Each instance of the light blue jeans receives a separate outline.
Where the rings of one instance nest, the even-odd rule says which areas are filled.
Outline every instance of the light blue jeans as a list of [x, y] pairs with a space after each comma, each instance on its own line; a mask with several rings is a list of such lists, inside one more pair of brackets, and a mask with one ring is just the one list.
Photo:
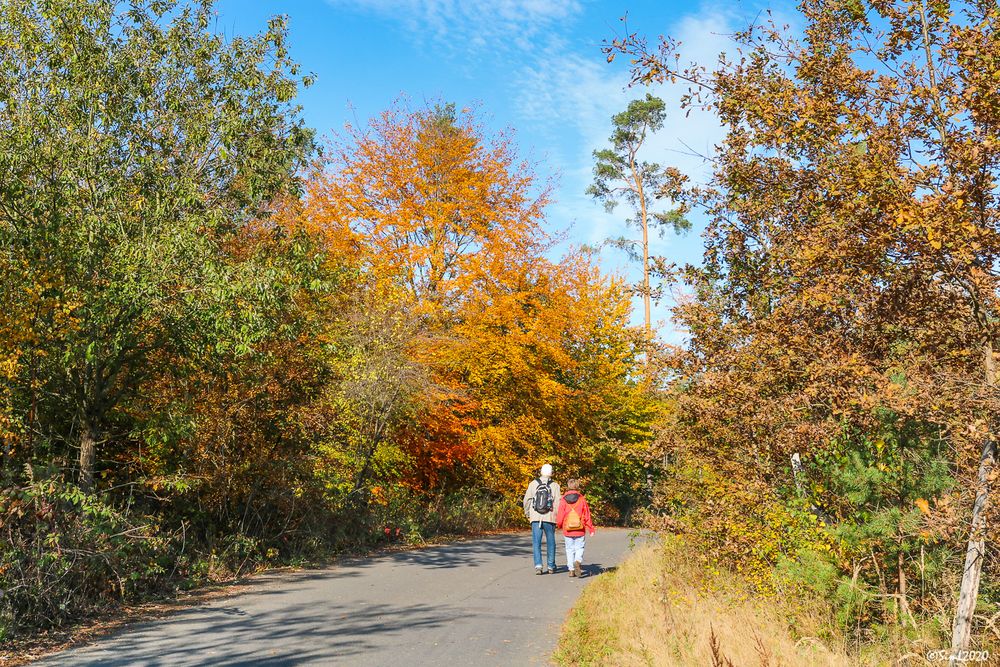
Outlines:
[[543, 530], [545, 537], [546, 544], [547, 566], [549, 570], [556, 570], [555, 539], [555, 524], [548, 522], [531, 521], [534, 562], [536, 568], [542, 567], [541, 541]]
[[585, 536], [574, 537], [568, 536], [564, 536], [567, 565], [569, 569], [573, 568], [575, 562], [580, 562], [582, 565], [585, 545]]

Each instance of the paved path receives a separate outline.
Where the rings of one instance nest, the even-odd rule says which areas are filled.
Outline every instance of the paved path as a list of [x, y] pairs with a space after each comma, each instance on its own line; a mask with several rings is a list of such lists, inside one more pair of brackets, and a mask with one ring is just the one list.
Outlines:
[[[119, 666], [252, 665], [266, 666], [343, 665], [408, 667], [426, 665], [544, 665], [555, 648], [562, 621], [588, 579], [576, 580], [565, 574], [561, 543], [557, 553], [561, 571], [555, 575], [535, 576], [532, 571], [530, 533], [520, 533], [476, 539], [418, 550], [345, 561], [326, 569], [266, 575], [257, 579], [251, 591], [177, 612], [159, 620], [135, 625], [88, 646], [66, 651], [34, 664], [50, 666], [113, 667]], [[601, 529], [595, 537], [588, 537], [585, 568], [592, 577], [617, 564], [629, 549], [629, 532], [623, 529]]]

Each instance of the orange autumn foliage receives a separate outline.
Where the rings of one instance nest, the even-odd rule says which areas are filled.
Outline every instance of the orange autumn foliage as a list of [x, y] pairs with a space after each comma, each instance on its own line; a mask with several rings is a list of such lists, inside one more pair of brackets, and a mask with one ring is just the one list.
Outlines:
[[534, 266], [544, 263], [540, 253], [549, 241], [541, 227], [548, 186], [538, 187], [529, 165], [518, 158], [511, 140], [503, 134], [488, 137], [471, 110], [456, 111], [453, 104], [412, 111], [401, 101], [362, 128], [349, 126], [331, 145], [329, 165], [308, 183], [306, 200], [295, 222], [321, 241], [333, 257], [357, 267], [374, 299], [399, 303], [423, 322], [419, 339], [410, 344], [412, 358], [431, 371], [434, 385], [418, 398], [419, 412], [398, 436], [398, 442], [413, 462], [412, 484], [430, 489], [455, 479], [455, 470], [474, 456], [483, 403], [471, 394], [459, 368], [461, 353], [469, 339], [470, 304], [489, 303], [494, 296], [517, 294]]
[[537, 256], [547, 240], [540, 225], [549, 187], [539, 186], [529, 164], [518, 159], [510, 138], [503, 133], [487, 138], [471, 110], [456, 112], [452, 104], [413, 112], [401, 102], [374, 119], [366, 129], [350, 126], [330, 145], [331, 163], [328, 170], [309, 185], [304, 219], [306, 228], [327, 241], [332, 250], [359, 258], [366, 269], [381, 279], [400, 283], [425, 309], [448, 308], [495, 283], [505, 283], [524, 261]]
[[467, 465], [475, 454], [476, 448], [469, 436], [480, 424], [477, 414], [478, 402], [451, 392], [440, 396], [410, 425], [400, 435], [400, 445], [413, 458], [414, 471], [408, 482], [417, 489], [439, 488], [448, 476], [455, 477], [455, 468]]
[[625, 286], [602, 275], [589, 255], [577, 252], [556, 263], [544, 256], [552, 242], [542, 226], [549, 185], [538, 181], [528, 163], [520, 159], [508, 134], [488, 135], [471, 110], [456, 111], [452, 105], [412, 110], [401, 102], [363, 128], [350, 127], [332, 143], [330, 165], [307, 184], [307, 196], [296, 221], [335, 255], [356, 267], [377, 301], [394, 301], [420, 319], [419, 331], [409, 347], [410, 358], [428, 371], [431, 382], [414, 401], [418, 408], [395, 438], [412, 466], [405, 479], [412, 488], [429, 491], [459, 488], [470, 483], [495, 494], [514, 495], [542, 461], [565, 459], [567, 467], [586, 472], [601, 449], [647, 438], [648, 427], [624, 434], [605, 427], [612, 404], [642, 402], [631, 385], [636, 343], [628, 332], [629, 299]]

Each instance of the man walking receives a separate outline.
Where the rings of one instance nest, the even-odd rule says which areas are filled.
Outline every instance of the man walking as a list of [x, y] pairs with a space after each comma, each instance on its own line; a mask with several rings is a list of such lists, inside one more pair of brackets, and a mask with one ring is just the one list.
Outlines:
[[[555, 543], [555, 525], [561, 493], [559, 485], [551, 480], [553, 470], [551, 465], [547, 463], [541, 467], [540, 476], [529, 484], [523, 499], [523, 506], [526, 517], [531, 523], [535, 574], [554, 573], [556, 568]], [[545, 537], [546, 545], [547, 567], [543, 570], [541, 544], [543, 532]]]

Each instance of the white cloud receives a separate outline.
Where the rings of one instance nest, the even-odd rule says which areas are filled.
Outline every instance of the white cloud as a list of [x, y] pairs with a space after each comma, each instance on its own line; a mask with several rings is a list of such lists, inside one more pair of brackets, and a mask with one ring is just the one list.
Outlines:
[[[611, 117], [626, 108], [629, 102], [650, 92], [665, 100], [668, 112], [666, 126], [647, 140], [643, 153], [645, 159], [667, 166], [674, 166], [697, 182], [705, 182], [710, 176], [710, 166], [702, 156], [710, 156], [724, 132], [714, 114], [694, 109], [686, 118], [679, 101], [689, 86], [681, 83], [628, 88], [629, 74], [621, 68], [607, 65], [598, 52], [581, 54], [561, 50], [564, 45], [553, 41], [538, 61], [516, 73], [516, 102], [519, 113], [529, 122], [547, 129], [554, 140], [571, 128], [578, 138], [574, 146], [551, 160], [562, 166], [561, 180], [551, 214], [565, 223], [574, 223], [570, 242], [596, 245], [608, 237], [637, 235], [637, 231], [627, 229], [622, 221], [630, 214], [623, 205], [610, 214], [584, 193], [592, 180], [593, 150], [606, 146], [612, 129]], [[734, 18], [723, 11], [710, 9], [683, 18], [666, 31], [681, 42], [682, 61], [696, 61], [710, 67], [716, 63], [720, 53], [732, 47], [728, 35], [733, 32]], [[689, 238], [680, 240], [670, 235], [651, 238], [651, 251], [680, 263], [699, 261], [701, 247], [697, 225]], [[608, 249], [603, 252], [603, 263], [607, 269], [638, 278], [638, 268], [629, 264], [621, 253]], [[660, 329], [662, 338], [679, 343], [683, 334], [665, 320]], [[653, 314], [654, 319], [668, 320], [673, 298], [667, 296]], [[634, 311], [634, 321], [642, 321], [641, 309]]]
[[[517, 49], [519, 57], [511, 58], [507, 81], [515, 113], [514, 126], [531, 127], [536, 149], [543, 153], [547, 165], [559, 169], [560, 179], [548, 217], [560, 228], [573, 224], [568, 242], [595, 245], [610, 237], [635, 234], [624, 226], [625, 206], [610, 214], [584, 193], [592, 179], [593, 151], [608, 144], [612, 115], [625, 109], [629, 101], [651, 92], [667, 102], [668, 116], [665, 128], [648, 140], [645, 159], [678, 168], [695, 181], [706, 182], [711, 167], [695, 153], [708, 156], [724, 134], [715, 115], [694, 109], [686, 118], [679, 101], [689, 86], [681, 83], [629, 88], [629, 74], [619, 62], [608, 66], [596, 45], [570, 42], [572, 20], [582, 13], [584, 0], [326, 0], [333, 5], [369, 13], [402, 26], [412, 41], [433, 40], [436, 46], [469, 60]], [[695, 8], [662, 31], [681, 41], [682, 62], [694, 61], [712, 68], [721, 52], [733, 47], [728, 35], [754, 18], [748, 6], [718, 3], [713, 7]], [[682, 263], [701, 259], [698, 224], [687, 239], [679, 240], [671, 236], [651, 238], [652, 252]], [[674, 300], [669, 295], [652, 315], [662, 322], [661, 337], [679, 343], [683, 335], [669, 321], [669, 309]], [[605, 269], [635, 278], [638, 271], [619, 253], [606, 249], [602, 261]], [[642, 321], [641, 309], [636, 309], [633, 320]], [[656, 30], [645, 30], [653, 44]]]
[[371, 13], [398, 23], [417, 41], [429, 38], [454, 51], [505, 48], [511, 46], [526, 47], [533, 37], [552, 28], [581, 11], [579, 0], [327, 0], [331, 5]]
[[[709, 176], [708, 165], [695, 153], [711, 156], [714, 145], [722, 138], [722, 130], [714, 114], [693, 110], [687, 118], [680, 109], [680, 98], [688, 88], [686, 84], [669, 84], [650, 87], [628, 88], [629, 73], [605, 64], [599, 53], [583, 55], [560, 51], [562, 44], [550, 44], [538, 62], [515, 73], [516, 103], [520, 114], [527, 121], [547, 128], [553, 138], [566, 133], [567, 127], [571, 127], [579, 139], [572, 153], [557, 156], [564, 169], [559, 209], [571, 210], [578, 222], [593, 221], [590, 235], [581, 241], [595, 242], [608, 236], [609, 228], [619, 224], [621, 215], [608, 216], [583, 194], [591, 179], [592, 151], [606, 145], [611, 131], [611, 116], [625, 109], [629, 102], [650, 92], [664, 99], [669, 110], [665, 128], [649, 138], [644, 153], [646, 159], [678, 168], [696, 180], [703, 181]], [[683, 19], [669, 32], [682, 41], [684, 57], [703, 63], [715, 63], [719, 53], [731, 45], [726, 35], [732, 31], [729, 19], [724, 13], [712, 10]]]

